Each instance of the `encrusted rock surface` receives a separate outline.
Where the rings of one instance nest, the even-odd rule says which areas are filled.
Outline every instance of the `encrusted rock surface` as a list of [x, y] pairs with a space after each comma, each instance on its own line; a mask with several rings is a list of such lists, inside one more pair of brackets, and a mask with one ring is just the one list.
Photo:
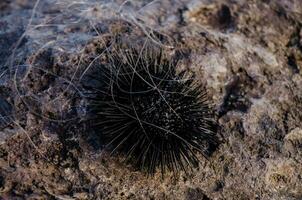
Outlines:
[[[235, 1], [227, 0], [222, 3], [218, 0], [117, 1], [79, 0], [53, 0], [27, 1], [0, 1], [0, 183], [0, 196], [5, 199], [205, 199], [302, 199], [302, 15], [302, 3], [298, 0], [261, 1], [255, 0]], [[120, 39], [126, 39], [130, 41], [149, 40], [156, 45], [161, 45], [172, 54], [179, 54], [180, 60], [179, 67], [195, 73], [197, 79], [205, 83], [218, 115], [223, 142], [207, 161], [200, 155], [201, 165], [188, 174], [182, 172], [176, 177], [168, 173], [163, 179], [159, 173], [152, 177], [146, 175], [121, 162], [122, 158], [110, 156], [108, 152], [102, 151], [94, 132], [85, 121], [87, 115], [84, 84], [93, 84], [85, 75], [101, 62], [108, 46]]]

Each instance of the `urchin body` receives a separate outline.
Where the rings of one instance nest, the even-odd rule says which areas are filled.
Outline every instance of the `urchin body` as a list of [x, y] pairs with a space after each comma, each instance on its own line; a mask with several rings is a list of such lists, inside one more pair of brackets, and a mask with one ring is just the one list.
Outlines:
[[127, 48], [111, 54], [109, 64], [100, 67], [100, 75], [94, 76], [101, 83], [93, 88], [96, 95], [90, 99], [91, 110], [96, 117], [96, 121], [95, 126], [99, 128], [99, 133], [107, 148], [113, 153], [122, 153], [126, 160], [132, 162], [133, 164], [150, 173], [154, 173], [156, 168], [160, 167], [162, 172], [169, 170], [176, 171], [184, 169], [188, 166], [196, 166], [198, 163], [197, 152], [207, 155], [207, 145], [217, 144], [217, 140], [213, 118], [213, 113], [208, 106], [206, 93], [203, 86], [197, 83], [190, 76], [186, 76], [184, 72], [177, 74], [176, 70], [177, 60], [168, 58], [164, 54], [162, 49], [144, 48], [146, 49]]

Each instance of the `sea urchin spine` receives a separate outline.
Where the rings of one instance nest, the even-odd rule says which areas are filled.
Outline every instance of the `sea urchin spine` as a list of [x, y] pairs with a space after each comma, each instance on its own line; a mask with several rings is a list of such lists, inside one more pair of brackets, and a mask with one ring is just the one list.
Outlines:
[[213, 114], [207, 102], [207, 94], [201, 84], [197, 84], [192, 77], [188, 78], [185, 72], [177, 73], [176, 71], [177, 59], [169, 58], [165, 55], [162, 49], [147, 47], [139, 50], [130, 46], [129, 48], [121, 48], [117, 51], [109, 53], [109, 64], [100, 66], [100, 74], [92, 77], [99, 82], [92, 89], [95, 95], [89, 99], [91, 112], [95, 115], [95, 127], [99, 128], [99, 133], [107, 148], [113, 153], [122, 153], [126, 160], [146, 171], [153, 174], [158, 167], [163, 172], [170, 170], [174, 171], [183, 170], [187, 167], [198, 166], [198, 158], [196, 153], [199, 152], [204, 156], [208, 156], [208, 146], [215, 146], [218, 142], [215, 129], [216, 126], [213, 119]]

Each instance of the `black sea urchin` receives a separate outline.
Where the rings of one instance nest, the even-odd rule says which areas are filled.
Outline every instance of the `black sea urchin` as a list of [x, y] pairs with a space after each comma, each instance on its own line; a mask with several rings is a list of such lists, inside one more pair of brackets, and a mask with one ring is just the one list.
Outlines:
[[99, 134], [109, 150], [114, 153], [122, 153], [126, 160], [146, 171], [151, 174], [155, 172], [156, 168], [160, 167], [161, 171], [172, 170], [172, 171], [183, 170], [188, 166], [198, 166], [198, 159], [195, 152], [199, 152], [206, 156], [210, 147], [216, 146], [217, 140], [213, 115], [207, 103], [207, 95], [203, 87], [191, 78], [188, 78], [185, 72], [177, 74], [176, 69], [177, 59], [168, 58], [161, 49], [146, 47], [140, 50], [136, 48], [123, 48], [116, 52], [109, 52], [110, 64], [101, 66], [99, 75], [92, 75], [99, 82], [92, 88], [96, 95], [90, 99], [91, 111], [96, 116], [95, 125], [100, 129]]

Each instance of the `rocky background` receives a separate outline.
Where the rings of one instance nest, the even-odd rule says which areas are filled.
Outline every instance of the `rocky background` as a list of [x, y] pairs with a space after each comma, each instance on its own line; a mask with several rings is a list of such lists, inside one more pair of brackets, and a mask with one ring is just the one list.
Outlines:
[[[58, 0], [1, 0], [0, 7], [0, 195], [3, 199], [184, 199], [192, 200], [225, 199], [302, 199], [302, 4], [301, 0], [223, 0], [164, 0], [160, 1]], [[167, 173], [163, 179], [160, 173], [150, 177], [121, 162], [121, 158], [110, 156], [100, 148], [93, 132], [85, 120], [87, 115], [84, 84], [90, 84], [85, 75], [100, 62], [108, 47], [119, 38], [134, 40], [147, 39], [173, 53], [179, 52], [180, 66], [195, 73], [198, 80], [206, 83], [211, 100], [217, 111], [223, 142], [207, 161], [200, 155], [200, 166], [187, 174], [181, 172], [177, 176]]]

